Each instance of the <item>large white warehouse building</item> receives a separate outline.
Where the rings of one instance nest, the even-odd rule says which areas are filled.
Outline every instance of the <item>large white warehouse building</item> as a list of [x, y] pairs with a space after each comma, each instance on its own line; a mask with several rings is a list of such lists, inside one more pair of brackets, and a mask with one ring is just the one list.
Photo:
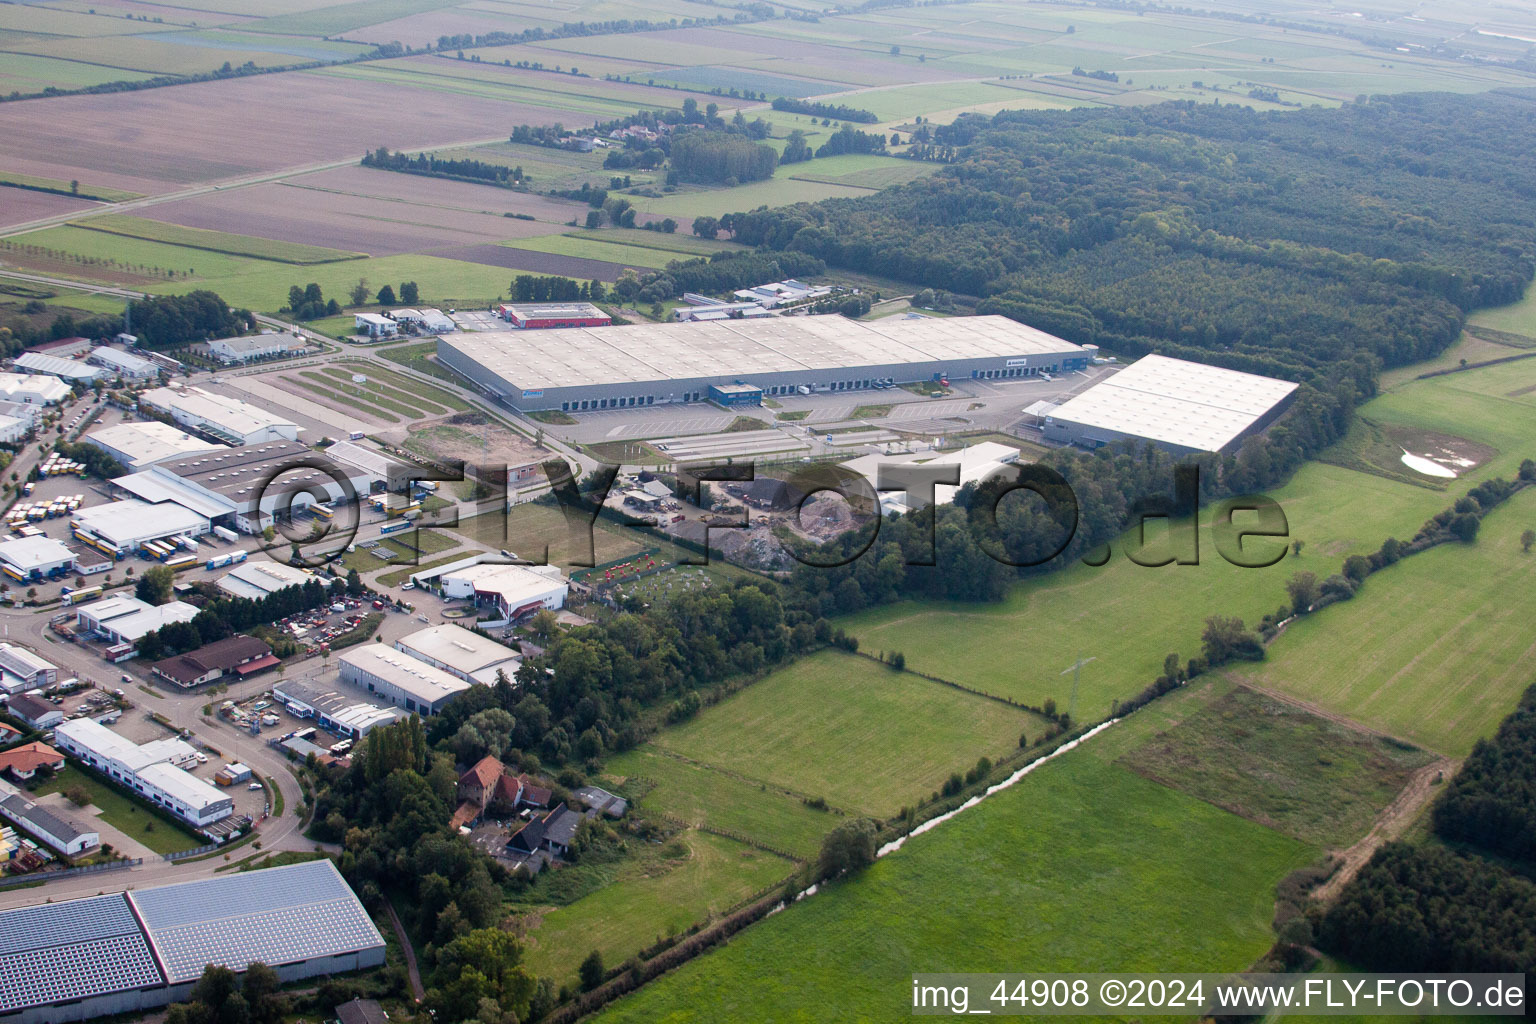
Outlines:
[[138, 396], [140, 405], [170, 416], [175, 422], [235, 445], [248, 445], [283, 439], [296, 441], [302, 429], [292, 421], [240, 400], [212, 393], [196, 387], [177, 386], [152, 389]]
[[865, 389], [884, 379], [900, 383], [959, 378], [1021, 378], [1080, 369], [1091, 364], [1093, 351], [1000, 316], [855, 321], [835, 315], [580, 328], [546, 332], [477, 332], [438, 339], [437, 359], [518, 410], [582, 411], [706, 400], [713, 385], [747, 384], [769, 396], [791, 394], [802, 388], [837, 391]]
[[1096, 448], [1125, 439], [1146, 440], [1177, 454], [1235, 451], [1245, 438], [1264, 429], [1288, 408], [1299, 385], [1291, 382], [1158, 355], [1149, 355], [1055, 408], [1044, 411], [1042, 430], [1048, 440]]
[[377, 694], [391, 703], [426, 717], [439, 713], [448, 702], [469, 688], [470, 684], [457, 676], [378, 642], [347, 649], [340, 657], [340, 676], [342, 680]]
[[55, 728], [55, 742], [60, 749], [141, 794], [152, 802], [169, 810], [195, 827], [205, 827], [233, 814], [233, 800], [227, 793], [183, 770], [181, 764], [196, 764], [196, 750], [180, 738], [165, 738], [141, 745], [131, 741], [89, 718], [67, 720]]

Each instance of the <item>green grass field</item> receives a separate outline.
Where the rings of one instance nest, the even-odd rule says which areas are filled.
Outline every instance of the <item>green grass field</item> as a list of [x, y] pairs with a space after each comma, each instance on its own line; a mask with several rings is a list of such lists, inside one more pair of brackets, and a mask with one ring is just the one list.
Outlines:
[[1242, 970], [1269, 947], [1274, 883], [1314, 855], [1308, 846], [1090, 756], [1085, 748], [1048, 765], [879, 862], [860, 876], [797, 904], [615, 1004], [597, 1018], [607, 1024], [622, 1022], [894, 1020], [910, 1015], [910, 975], [916, 971]]
[[1536, 554], [1521, 554], [1520, 532], [1536, 525], [1536, 491], [1527, 489], [1487, 516], [1475, 545], [1442, 545], [1371, 576], [1357, 598], [1300, 620], [1272, 645], [1267, 663], [1229, 671], [1233, 678], [1294, 694], [1384, 731], [1451, 756], [1464, 756], [1478, 738], [1490, 734], [1531, 682], [1530, 662], [1536, 651], [1529, 624], [1536, 615]]
[[965, 772], [983, 754], [995, 759], [1017, 748], [1020, 733], [1037, 734], [1044, 728], [1040, 719], [1018, 710], [891, 669], [864, 658], [828, 651], [801, 660], [703, 711], [688, 723], [659, 734], [653, 742], [666, 751], [805, 796], [825, 798], [833, 807], [884, 818], [938, 790], [953, 771]]
[[[0, 171], [0, 185], [11, 185], [60, 192], [71, 192], [71, 181]], [[78, 193], [81, 197], [109, 202], [119, 202], [140, 198], [139, 194], [121, 190], [96, 187], [87, 182], [80, 182]], [[28, 59], [8, 54], [6, 62], [7, 71], [11, 68], [11, 61], [18, 59], [24, 61]]]
[[101, 811], [101, 819], [157, 853], [171, 853], [203, 846], [204, 841], [178, 826], [167, 821], [152, 811], [83, 771], [66, 769], [63, 773], [37, 786], [33, 792], [37, 795], [68, 791], [78, 786], [90, 795], [90, 802]]
[[1160, 673], [1165, 654], [1196, 655], [1205, 617], [1217, 613], [1238, 615], [1252, 623], [1285, 600], [1284, 581], [1296, 570], [1310, 570], [1321, 576], [1336, 572], [1346, 554], [1374, 550], [1387, 535], [1410, 536], [1423, 520], [1448, 503], [1445, 494], [1327, 465], [1309, 464], [1272, 496], [1286, 511], [1292, 537], [1305, 541], [1300, 558], [1288, 555], [1268, 569], [1234, 567], [1216, 552], [1209, 528], [1202, 533], [1200, 565], [1147, 568], [1132, 563], [1124, 554], [1124, 537], [1108, 565], [1096, 569], [1082, 564], [1018, 584], [1003, 601], [993, 604], [949, 602], [906, 602], [854, 615], [838, 623], [860, 639], [862, 649], [900, 649], [912, 668], [1036, 705], [1051, 697], [1065, 709], [1070, 699], [1072, 677], [1061, 672], [1081, 655], [1096, 658], [1081, 674], [1076, 716], [1083, 721], [1100, 718], [1110, 711], [1112, 701], [1136, 694]]
[[538, 975], [551, 977], [559, 984], [574, 979], [576, 965], [593, 949], [600, 951], [606, 964], [616, 965], [663, 937], [685, 931], [689, 926], [725, 912], [737, 902], [788, 877], [795, 864], [774, 855], [717, 835], [686, 830], [652, 856], [640, 856], [616, 867], [612, 884], [571, 904], [542, 912], [529, 934], [525, 961]]
[[640, 812], [668, 816], [693, 825], [704, 825], [745, 835], [755, 841], [806, 859], [814, 857], [826, 832], [843, 820], [840, 816], [810, 808], [801, 799], [760, 783], [752, 783], [669, 755], [649, 744], [608, 760], [602, 771], [610, 781], [646, 791], [637, 803]]
[[303, 265], [364, 258], [364, 254], [324, 247], [188, 227], [121, 214], [107, 214], [71, 226], [120, 236], [163, 242], [182, 247], [285, 263]]
[[1433, 755], [1421, 750], [1409, 750], [1244, 688], [1236, 688], [1168, 730], [1160, 732], [1118, 762], [1135, 772], [1311, 844], [1343, 848], [1366, 833], [1380, 810], [1403, 788], [1412, 772], [1433, 760]]

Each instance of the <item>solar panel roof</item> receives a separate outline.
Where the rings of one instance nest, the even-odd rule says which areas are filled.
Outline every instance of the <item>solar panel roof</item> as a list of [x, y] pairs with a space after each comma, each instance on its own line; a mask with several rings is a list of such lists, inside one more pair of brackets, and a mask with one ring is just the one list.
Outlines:
[[210, 962], [239, 970], [256, 961], [275, 965], [381, 947], [384, 941], [349, 887], [329, 860], [322, 860], [129, 893], [171, 983], [196, 980]]
[[0, 912], [0, 1013], [36, 1006], [162, 984], [163, 978], [127, 901], [121, 893]]

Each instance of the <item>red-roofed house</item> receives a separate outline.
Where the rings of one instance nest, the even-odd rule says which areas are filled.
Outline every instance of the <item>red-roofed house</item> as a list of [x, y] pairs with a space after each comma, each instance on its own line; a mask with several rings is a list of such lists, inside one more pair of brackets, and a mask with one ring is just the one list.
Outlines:
[[489, 755], [483, 758], [461, 776], [457, 786], [457, 796], [460, 801], [476, 805], [482, 813], [495, 798], [498, 781], [504, 777], [504, 767], [498, 759]]
[[64, 756], [58, 750], [39, 742], [33, 742], [0, 753], [0, 771], [6, 771], [19, 781], [30, 780], [40, 768], [47, 767], [59, 772], [65, 765]]

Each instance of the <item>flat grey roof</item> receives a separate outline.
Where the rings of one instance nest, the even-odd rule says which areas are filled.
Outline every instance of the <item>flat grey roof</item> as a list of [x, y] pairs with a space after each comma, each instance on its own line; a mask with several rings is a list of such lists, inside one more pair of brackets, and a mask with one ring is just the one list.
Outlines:
[[299, 864], [241, 873], [131, 892], [128, 896], [144, 924], [171, 984], [198, 979], [208, 963], [241, 970], [256, 960], [274, 966], [382, 947], [384, 942], [362, 905], [328, 858]]
[[1213, 452], [1220, 451], [1298, 388], [1296, 383], [1153, 354], [1148, 355], [1108, 379], [1097, 384], [1047, 414], [1047, 422], [1065, 421], [1194, 449]]
[[1079, 352], [1077, 345], [1000, 316], [862, 322], [831, 315], [565, 329], [557, 332], [485, 332], [439, 339], [439, 345], [453, 349], [525, 390], [725, 376], [749, 379], [754, 374]]

